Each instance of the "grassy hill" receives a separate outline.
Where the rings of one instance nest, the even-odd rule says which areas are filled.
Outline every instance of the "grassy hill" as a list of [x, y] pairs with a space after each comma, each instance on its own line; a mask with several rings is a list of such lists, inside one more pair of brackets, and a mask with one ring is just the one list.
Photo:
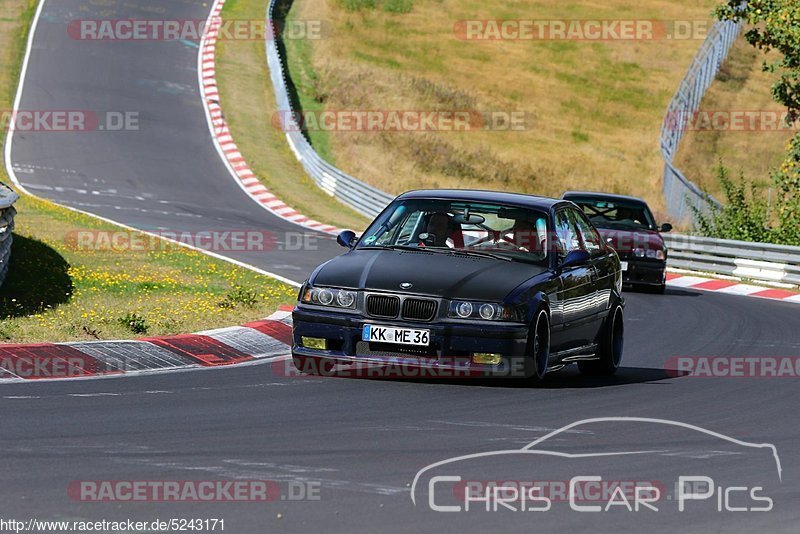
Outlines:
[[[786, 156], [786, 144], [792, 136], [792, 131], [764, 129], [751, 130], [733, 129], [708, 130], [700, 129], [689, 131], [684, 139], [676, 159], [677, 166], [689, 177], [703, 187], [713, 190], [717, 187], [714, 169], [721, 161], [736, 176], [742, 171], [748, 179], [755, 181], [763, 190], [771, 185], [769, 177], [772, 170], [780, 166]], [[772, 99], [770, 89], [776, 75], [763, 72], [761, 68], [765, 56], [741, 39], [734, 46], [728, 59], [701, 103], [701, 109], [706, 111], [727, 110], [748, 112], [769, 111], [772, 117], [780, 116], [786, 110]]]
[[639, 19], [709, 21], [714, 0], [575, 1], [567, 3], [539, 1], [478, 2], [473, 0], [295, 0], [290, 14], [293, 19], [330, 21], [324, 39], [287, 42], [291, 71], [305, 109], [350, 110], [442, 110], [517, 111], [526, 114], [524, 131], [416, 132], [311, 132], [312, 139], [326, 157], [348, 172], [393, 193], [420, 187], [484, 187], [556, 195], [567, 189], [593, 189], [643, 196], [662, 212], [661, 185], [662, 162], [658, 148], [658, 135], [666, 106], [700, 44], [700, 39], [678, 40], [578, 41], [563, 40], [467, 41], [456, 38], [453, 27], [460, 20], [512, 19], [567, 20]]

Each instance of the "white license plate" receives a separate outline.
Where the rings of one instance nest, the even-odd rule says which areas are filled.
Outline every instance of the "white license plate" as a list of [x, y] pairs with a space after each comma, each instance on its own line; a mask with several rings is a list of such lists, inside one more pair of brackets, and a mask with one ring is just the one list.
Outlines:
[[368, 324], [363, 326], [362, 337], [362, 341], [396, 344], [422, 346], [428, 346], [430, 343], [430, 331], [421, 329], [398, 328], [389, 326], [371, 325]]
[[626, 261], [621, 261], [621, 270], [623, 271], [627, 271], [628, 269], [628, 262]]

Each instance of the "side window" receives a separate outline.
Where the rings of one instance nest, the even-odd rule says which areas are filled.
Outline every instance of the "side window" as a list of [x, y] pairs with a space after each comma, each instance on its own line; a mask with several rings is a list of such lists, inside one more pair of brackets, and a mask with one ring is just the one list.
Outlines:
[[588, 252], [593, 256], [603, 253], [602, 237], [599, 234], [585, 219], [580, 212], [573, 210], [569, 210], [580, 234], [586, 250]]
[[562, 210], [556, 213], [555, 227], [556, 243], [557, 250], [560, 255], [565, 255], [569, 252], [581, 249], [581, 244], [575, 227], [567, 210]]

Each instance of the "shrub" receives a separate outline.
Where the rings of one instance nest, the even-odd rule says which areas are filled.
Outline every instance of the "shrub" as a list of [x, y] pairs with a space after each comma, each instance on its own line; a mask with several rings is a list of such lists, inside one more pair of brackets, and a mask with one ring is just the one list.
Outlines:
[[145, 318], [137, 313], [131, 313], [129, 312], [118, 319], [118, 322], [133, 333], [137, 335], [144, 335], [148, 332], [149, 328]]
[[240, 305], [250, 308], [254, 307], [258, 302], [257, 294], [253, 291], [240, 287], [236, 287], [233, 291], [229, 292], [223, 300], [218, 303], [218, 307], [226, 309], [233, 309]]

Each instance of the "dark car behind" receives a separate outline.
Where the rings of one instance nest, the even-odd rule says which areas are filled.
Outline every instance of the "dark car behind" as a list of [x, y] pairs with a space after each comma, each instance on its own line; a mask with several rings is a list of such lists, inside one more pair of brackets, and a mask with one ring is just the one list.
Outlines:
[[653, 290], [658, 293], [664, 293], [666, 286], [666, 267], [668, 250], [660, 233], [669, 231], [673, 228], [668, 222], [659, 226], [646, 202], [639, 198], [628, 196], [602, 193], [569, 191], [561, 197], [578, 205], [611, 246], [616, 250], [622, 263], [624, 285]]

